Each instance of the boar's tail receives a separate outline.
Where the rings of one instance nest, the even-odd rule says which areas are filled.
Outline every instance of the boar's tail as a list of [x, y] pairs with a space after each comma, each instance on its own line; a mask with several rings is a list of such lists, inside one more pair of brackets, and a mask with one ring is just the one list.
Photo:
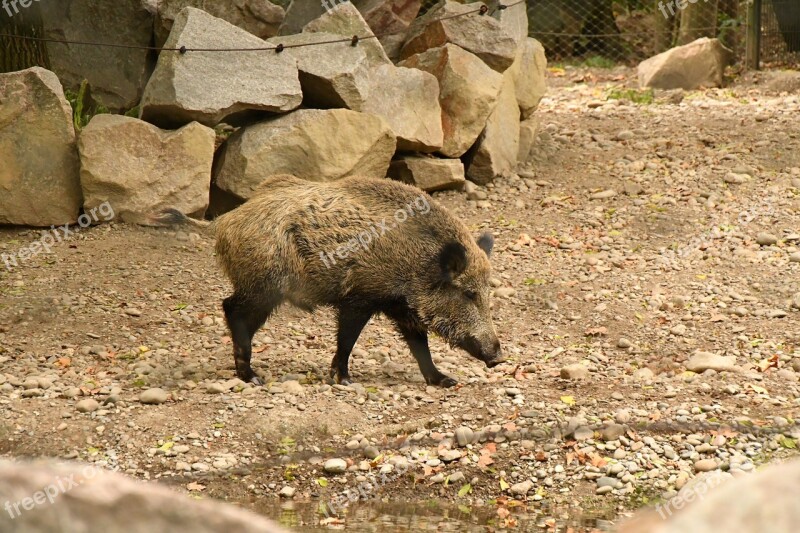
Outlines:
[[148, 221], [154, 226], [168, 227], [169, 226], [190, 226], [204, 230], [209, 229], [212, 223], [209, 221], [192, 219], [176, 209], [172, 208], [168, 208], [153, 214], [148, 217]]

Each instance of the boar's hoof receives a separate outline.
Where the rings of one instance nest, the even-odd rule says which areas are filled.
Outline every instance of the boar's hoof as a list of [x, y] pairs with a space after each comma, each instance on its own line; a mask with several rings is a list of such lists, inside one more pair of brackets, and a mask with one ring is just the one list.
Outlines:
[[264, 384], [263, 380], [257, 376], [254, 375], [249, 381], [251, 383], [255, 385], [256, 386], [263, 386]]
[[450, 377], [442, 375], [439, 379], [433, 380], [430, 384], [444, 388], [450, 388], [456, 386], [458, 383], [458, 381]]
[[352, 382], [350, 378], [349, 377], [339, 378], [339, 384], [346, 386], [348, 386], [352, 384]]

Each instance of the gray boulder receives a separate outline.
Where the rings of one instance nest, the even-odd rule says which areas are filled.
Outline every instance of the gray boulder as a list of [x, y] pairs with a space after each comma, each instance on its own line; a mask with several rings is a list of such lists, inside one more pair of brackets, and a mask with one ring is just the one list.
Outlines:
[[515, 170], [519, 151], [520, 123], [520, 112], [515, 92], [515, 88], [511, 74], [507, 72], [503, 77], [503, 81], [497, 104], [487, 121], [486, 127], [474, 147], [466, 154], [467, 178], [478, 184], [486, 184], [497, 176], [509, 174]]
[[360, 12], [374, 34], [380, 34], [393, 33], [379, 39], [387, 55], [391, 58], [398, 58], [408, 30], [411, 24], [418, 14], [422, 3], [421, 0], [352, 0], [353, 4]]
[[[335, 34], [347, 38], [369, 36], [373, 34], [371, 29], [358, 10], [349, 2], [337, 4], [337, 5], [303, 27], [303, 33], [312, 33], [323, 32]], [[363, 39], [356, 45], [364, 49], [372, 65], [392, 64], [381, 44], [377, 39]]]
[[[89, 82], [95, 100], [113, 111], [128, 109], [138, 104], [155, 62], [155, 54], [147, 50], [63, 44], [50, 42], [46, 44], [50, 67], [58, 76], [65, 89], [77, 90], [84, 78]], [[82, 41], [95, 41], [134, 46], [148, 46], [152, 44], [155, 13], [152, 6], [140, 0], [61, 0], [39, 3], [44, 31], [44, 37], [59, 40]]]
[[260, 38], [264, 39], [277, 35], [285, 14], [283, 8], [267, 0], [159, 0], [158, 5], [158, 14], [155, 29], [156, 43], [159, 47], [167, 40], [175, 19], [182, 9], [188, 6], [197, 8], [239, 27]]
[[372, 68], [369, 72], [368, 91], [367, 99], [359, 110], [383, 117], [387, 122], [396, 136], [398, 150], [405, 151], [435, 152], [443, 146], [443, 133], [441, 117], [441, 107], [439, 103], [439, 88], [437, 80], [433, 75], [417, 69], [400, 67], [389, 64]]
[[279, 35], [290, 35], [300, 33], [303, 29], [305, 25], [319, 17], [327, 11], [322, 1], [308, 0], [292, 0], [286, 10], [285, 17], [283, 22], [279, 29]]
[[463, 187], [465, 182], [463, 163], [457, 159], [440, 159], [432, 157], [418, 156], [404, 156], [392, 162], [387, 173], [390, 178], [414, 185], [428, 192], [449, 189], [459, 189]]
[[417, 19], [411, 25], [408, 38], [401, 52], [401, 58], [405, 59], [415, 54], [450, 43], [454, 44], [478, 56], [492, 69], [502, 73], [513, 63], [517, 49], [517, 42], [504, 25], [496, 19], [473, 12], [485, 4], [480, 2], [463, 4], [450, 0], [445, 0]]
[[265, 518], [236, 506], [212, 500], [198, 500], [156, 483], [142, 483], [93, 465], [44, 461], [17, 463], [3, 460], [0, 464], [0, 500], [11, 505], [0, 513], [0, 531], [24, 533], [85, 532], [124, 533], [144, 533], [167, 532], [217, 533], [223, 531], [232, 531], [246, 533], [287, 533], [282, 528]]
[[353, 175], [384, 178], [396, 146], [395, 136], [384, 120], [376, 116], [344, 109], [316, 110], [297, 110], [288, 115], [242, 128], [228, 139], [219, 163], [215, 181], [219, 188], [241, 198], [249, 198], [255, 189], [264, 179], [277, 174], [290, 174], [312, 181], [330, 181]]
[[[166, 51], [161, 53], [155, 70], [146, 87], [142, 101], [140, 115], [142, 119], [163, 127], [179, 127], [194, 120], [211, 127], [222, 121], [234, 123], [259, 111], [286, 112], [298, 107], [303, 99], [295, 59], [268, 49], [267, 51], [224, 52], [188, 52], [184, 54]], [[266, 42], [231, 24], [195, 8], [186, 7], [176, 18], [165, 47], [210, 48], [257, 48], [269, 46]]]
[[365, 49], [359, 46], [354, 47], [347, 43], [337, 43], [312, 46], [291, 48], [292, 45], [331, 41], [342, 37], [331, 33], [304, 33], [295, 35], [277, 37], [267, 41], [273, 44], [282, 43], [288, 47], [281, 53], [296, 60], [303, 96], [304, 106], [316, 108], [337, 108], [360, 109], [366, 100], [369, 89], [368, 82], [368, 72], [370, 65]]
[[36, 226], [62, 225], [76, 222], [81, 204], [81, 191], [79, 179], [79, 162], [72, 119], [72, 110], [64, 95], [62, 87], [54, 73], [38, 67], [0, 75], [0, 196], [0, 223]]
[[525, 38], [520, 44], [514, 62], [509, 70], [511, 74], [515, 88], [517, 99], [523, 118], [528, 118], [533, 114], [546, 91], [546, 68], [547, 62], [544, 47], [536, 40], [532, 38]]
[[795, 533], [800, 522], [800, 506], [796, 505], [797, 494], [800, 489], [800, 460], [794, 459], [783, 463], [772, 465], [754, 474], [732, 479], [730, 474], [724, 473], [703, 474], [688, 484], [674, 497], [650, 510], [641, 511], [619, 526], [618, 533], [715, 533], [723, 531], [727, 533], [747, 533], [765, 531], [772, 533]]
[[725, 68], [731, 61], [733, 57], [733, 52], [727, 48], [717, 39], [710, 39], [704, 37], [682, 46], [676, 47], [641, 62], [638, 67], [639, 86], [661, 89], [678, 89], [691, 90], [703, 87], [721, 87], [723, 83], [723, 76]]
[[88, 212], [107, 201], [111, 206], [117, 219], [135, 223], [147, 223], [147, 216], [164, 208], [171, 207], [195, 217], [202, 217], [208, 205], [212, 166], [216, 136], [213, 130], [194, 122], [176, 131], [163, 130], [138, 119], [117, 115], [96, 115], [82, 131], [78, 143], [81, 161], [81, 182], [84, 199], [84, 210]]
[[472, 146], [485, 127], [487, 119], [495, 107], [504, 76], [489, 68], [480, 58], [452, 44], [441, 46], [413, 56], [398, 65], [419, 69], [434, 75], [439, 83], [439, 102], [442, 109], [443, 145], [439, 152], [448, 157], [460, 157]]

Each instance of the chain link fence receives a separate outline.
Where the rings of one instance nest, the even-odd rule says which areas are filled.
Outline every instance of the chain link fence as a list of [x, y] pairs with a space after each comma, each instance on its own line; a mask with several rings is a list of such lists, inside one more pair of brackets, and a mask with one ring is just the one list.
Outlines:
[[760, 55], [763, 67], [787, 67], [800, 68], [800, 0], [762, 0], [760, 19], [761, 32]]
[[548, 53], [548, 58], [558, 61], [585, 61], [590, 58], [598, 62], [634, 63], [678, 45], [685, 44], [701, 37], [718, 37], [741, 56], [744, 52], [744, 31], [746, 16], [746, 2], [741, 0], [698, 0], [691, 4], [685, 0], [528, 0], [530, 35], [541, 41]]

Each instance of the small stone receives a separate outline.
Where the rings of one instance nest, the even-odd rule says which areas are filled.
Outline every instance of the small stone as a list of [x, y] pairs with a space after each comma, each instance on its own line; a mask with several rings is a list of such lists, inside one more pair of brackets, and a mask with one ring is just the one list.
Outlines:
[[284, 392], [294, 395], [305, 395], [304, 388], [298, 381], [294, 380], [289, 380], [282, 383], [281, 386]]
[[523, 496], [527, 495], [529, 491], [533, 488], [533, 482], [529, 480], [525, 480], [525, 481], [511, 485], [510, 490], [511, 493], [518, 496]]
[[502, 287], [494, 290], [495, 296], [506, 299], [514, 296], [517, 292], [515, 289], [507, 287]]
[[588, 368], [584, 365], [579, 363], [575, 363], [561, 368], [560, 373], [561, 378], [566, 379], [574, 380], [587, 378], [589, 376], [589, 372]]
[[632, 345], [631, 341], [626, 338], [622, 337], [617, 341], [617, 347], [622, 349], [626, 349], [631, 347]]
[[795, 252], [789, 255], [789, 262], [800, 263], [800, 252]]
[[324, 464], [323, 468], [327, 473], [339, 474], [345, 472], [347, 468], [347, 463], [345, 460], [338, 458], [328, 459]]
[[731, 371], [736, 370], [735, 363], [737, 359], [733, 356], [727, 357], [708, 352], [698, 351], [685, 363], [687, 370], [698, 373], [702, 373], [706, 370], [711, 369], [718, 372], [725, 371]]
[[458, 445], [462, 447], [466, 446], [472, 442], [474, 437], [474, 433], [470, 428], [462, 426], [455, 430], [455, 438]]
[[716, 460], [712, 459], [703, 459], [695, 462], [694, 467], [696, 472], [707, 472], [718, 469], [718, 466]]
[[465, 480], [465, 476], [462, 472], [458, 471], [450, 475], [448, 481], [450, 483], [459, 483], [464, 481]]
[[141, 393], [139, 397], [139, 401], [144, 404], [161, 404], [167, 401], [169, 394], [161, 388], [151, 388]]
[[296, 491], [296, 489], [292, 487], [288, 486], [285, 486], [280, 490], [279, 495], [282, 498], [293, 498], [294, 495]]
[[635, 137], [635, 133], [633, 131], [629, 130], [622, 130], [615, 135], [615, 140], [621, 141], [625, 141], [633, 139]]
[[211, 382], [213, 383], [208, 383], [206, 387], [206, 391], [211, 394], [222, 394], [227, 390], [223, 384], [215, 382]]
[[600, 430], [601, 438], [605, 441], [613, 441], [618, 439], [625, 434], [626, 430], [625, 426], [621, 424], [607, 424]]
[[764, 246], [770, 246], [775, 244], [778, 242], [778, 238], [774, 235], [766, 232], [759, 232], [756, 237], [756, 241], [759, 245]]
[[723, 181], [730, 184], [741, 184], [746, 183], [749, 179], [751, 177], [746, 174], [741, 174], [730, 172], [724, 176]]
[[594, 436], [594, 432], [592, 428], [587, 426], [581, 426], [574, 430], [573, 436], [577, 441], [581, 441], [590, 439]]
[[142, 311], [136, 308], [127, 308], [123, 311], [128, 315], [134, 317], [138, 317], [142, 315]]
[[594, 193], [590, 195], [590, 199], [594, 200], [603, 199], [607, 199], [615, 197], [617, 195], [616, 191], [610, 189]]
[[99, 407], [99, 402], [93, 399], [89, 398], [77, 402], [76, 407], [76, 411], [83, 413], [90, 413], [96, 411]]
[[380, 454], [380, 452], [378, 448], [374, 446], [366, 446], [363, 451], [364, 456], [369, 459], [372, 460], [377, 458]]

